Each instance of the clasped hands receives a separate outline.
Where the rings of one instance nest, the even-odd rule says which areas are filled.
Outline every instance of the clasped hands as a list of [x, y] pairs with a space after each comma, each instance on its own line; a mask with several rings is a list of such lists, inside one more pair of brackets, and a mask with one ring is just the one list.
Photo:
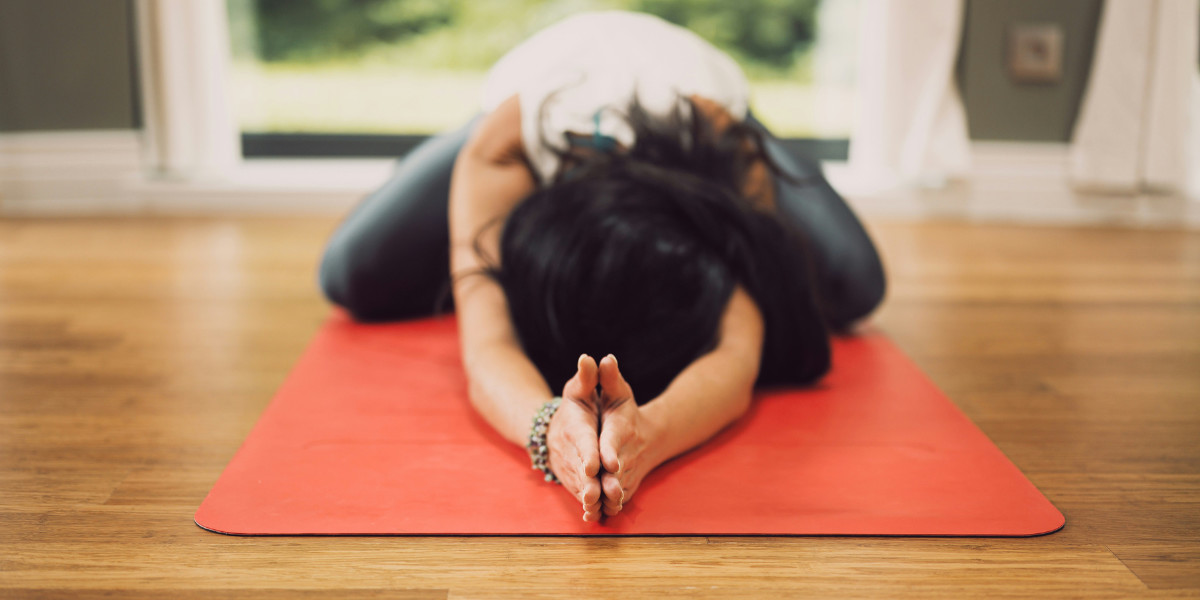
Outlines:
[[620, 372], [616, 358], [612, 354], [605, 356], [598, 365], [592, 357], [582, 354], [577, 361], [577, 372], [564, 386], [561, 403], [551, 420], [547, 434], [550, 467], [567, 491], [582, 503], [584, 521], [597, 522], [602, 514], [616, 515], [635, 493], [645, 475], [663, 462], [655, 457], [654, 431], [635, 401], [632, 390]]

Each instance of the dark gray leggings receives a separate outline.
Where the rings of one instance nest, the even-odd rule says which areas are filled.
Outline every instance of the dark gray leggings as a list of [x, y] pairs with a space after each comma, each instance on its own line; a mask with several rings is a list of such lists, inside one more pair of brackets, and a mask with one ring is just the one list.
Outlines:
[[[461, 128], [429, 138], [400, 160], [389, 180], [363, 200], [343, 219], [329, 240], [319, 266], [318, 280], [321, 290], [331, 302], [343, 307], [359, 322], [376, 322], [407, 319], [433, 315], [441, 294], [448, 293], [449, 265], [448, 197], [451, 172], [456, 156], [482, 115], [477, 115]], [[885, 273], [872, 241], [853, 212], [822, 175], [818, 161], [788, 152], [778, 140], [767, 132], [767, 152], [787, 172], [809, 180], [799, 186], [777, 177], [776, 197], [781, 215], [807, 235], [813, 253], [830, 328], [838, 331], [872, 311], [880, 302], [885, 292]], [[746, 120], [767, 131], [752, 115]], [[447, 308], [452, 306], [452, 298], [445, 298]]]

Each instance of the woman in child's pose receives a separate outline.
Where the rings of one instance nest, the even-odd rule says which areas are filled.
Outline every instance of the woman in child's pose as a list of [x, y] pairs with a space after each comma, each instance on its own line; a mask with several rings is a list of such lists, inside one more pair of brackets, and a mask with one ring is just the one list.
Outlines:
[[749, 112], [747, 80], [734, 61], [694, 34], [650, 15], [622, 12], [578, 14], [538, 33], [500, 59], [485, 82], [482, 112], [460, 130], [433, 137], [404, 157], [391, 180], [352, 211], [331, 238], [321, 263], [320, 282], [327, 297], [364, 322], [432, 315], [440, 297], [455, 304], [471, 403], [507, 439], [530, 448], [533, 464], [580, 501], [585, 521], [618, 513], [652, 469], [711, 437], [746, 412], [755, 386], [814, 382], [829, 369], [831, 332], [845, 329], [878, 306], [885, 289], [884, 273], [873, 244], [859, 222], [810, 158], [789, 154]]

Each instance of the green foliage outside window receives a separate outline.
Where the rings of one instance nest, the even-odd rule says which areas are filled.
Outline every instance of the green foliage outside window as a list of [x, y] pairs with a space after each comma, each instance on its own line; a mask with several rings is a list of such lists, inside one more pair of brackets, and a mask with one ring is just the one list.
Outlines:
[[[488, 69], [506, 52], [540, 30], [576, 13], [597, 10], [632, 10], [653, 14], [692, 30], [735, 58], [751, 81], [753, 111], [780, 136], [844, 137], [850, 128], [854, 93], [844, 68], [828, 61], [821, 63], [821, 84], [816, 86], [818, 48], [824, 48], [824, 57], [843, 56], [853, 41], [852, 19], [858, 0], [227, 0], [233, 56], [231, 89], [237, 118], [244, 132], [274, 132], [404, 134], [441, 132], [457, 126], [479, 110], [479, 93]], [[817, 44], [817, 16], [826, 30]]]
[[456, 3], [433, 0], [253, 0], [250, 7], [256, 14], [258, 56], [264, 61], [309, 60], [359, 53], [377, 44], [393, 42], [455, 23]]
[[569, 2], [549, 0], [230, 0], [232, 16], [246, 15], [255, 20], [249, 32], [254, 55], [264, 62], [312, 62], [354, 58], [403, 48], [409, 62], [450, 68], [485, 69], [506, 51], [537, 30], [579, 10], [623, 9], [647, 12], [689, 28], [737, 58], [748, 68], [778, 73], [789, 71], [814, 39], [817, 0], [597, 0]]
[[653, 14], [690, 29], [716, 45], [740, 57], [745, 62], [756, 62], [778, 68], [790, 68], [796, 58], [808, 48], [815, 38], [815, 22], [818, 0], [641, 0], [636, 3], [636, 9]]

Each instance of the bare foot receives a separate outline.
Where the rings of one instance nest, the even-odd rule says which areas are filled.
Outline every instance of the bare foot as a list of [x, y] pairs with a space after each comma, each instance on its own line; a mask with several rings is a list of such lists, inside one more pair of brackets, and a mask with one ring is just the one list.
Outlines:
[[585, 354], [578, 357], [577, 372], [564, 386], [561, 404], [551, 419], [547, 434], [550, 467], [565, 489], [581, 502], [584, 520], [590, 522], [598, 521], [601, 514], [601, 490], [599, 477], [600, 461], [598, 437], [599, 421], [599, 399], [596, 389], [598, 378], [598, 368], [594, 360]]
[[601, 475], [604, 513], [615, 516], [632, 497], [644, 477], [660, 463], [653, 458], [649, 427], [634, 399], [632, 389], [620, 373], [616, 358], [610, 354], [602, 359], [599, 365], [601, 420], [599, 444], [601, 463], [606, 472]]

